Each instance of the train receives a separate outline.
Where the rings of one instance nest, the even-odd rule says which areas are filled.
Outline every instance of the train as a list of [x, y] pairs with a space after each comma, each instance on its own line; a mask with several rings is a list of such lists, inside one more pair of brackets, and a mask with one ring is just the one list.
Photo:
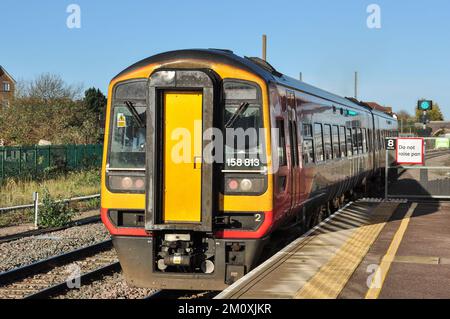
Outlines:
[[101, 219], [111, 235], [125, 278], [130, 285], [157, 289], [222, 290], [255, 268], [273, 233], [294, 226], [308, 229], [321, 222], [355, 193], [377, 184], [385, 166], [385, 137], [398, 136], [398, 125], [395, 114], [378, 110], [355, 99], [342, 97], [282, 74], [266, 61], [255, 57], [242, 57], [224, 49], [186, 49], [157, 54], [131, 65], [112, 79], [109, 85], [102, 170], [101, 197]]

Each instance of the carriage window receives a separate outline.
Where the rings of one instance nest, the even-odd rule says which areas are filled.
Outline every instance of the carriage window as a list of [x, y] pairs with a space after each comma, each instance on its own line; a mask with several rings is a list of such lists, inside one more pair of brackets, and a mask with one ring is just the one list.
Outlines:
[[310, 124], [303, 124], [302, 127], [302, 135], [305, 137], [310, 137], [314, 136], [312, 134], [312, 125]]
[[357, 130], [356, 128], [352, 128], [353, 144], [353, 154], [356, 155], [358, 154], [358, 141]]
[[324, 135], [323, 133], [324, 141], [324, 146], [325, 156], [325, 160], [329, 160], [333, 158], [332, 152], [331, 137], [331, 126], [326, 124], [325, 126], [324, 124]]
[[343, 158], [347, 156], [347, 152], [346, 135], [346, 130], [344, 126], [341, 126], [340, 129], [340, 143], [341, 157], [343, 157]]
[[371, 133], [371, 129], [367, 129], [367, 147], [369, 152], [372, 151], [372, 144]]
[[368, 152], [367, 133], [367, 129], [364, 128], [362, 133], [363, 143], [363, 148], [364, 152]]
[[303, 158], [303, 163], [306, 164], [313, 163], [314, 161], [314, 149], [313, 140], [311, 139], [304, 139], [303, 142], [303, 154], [302, 152]]
[[347, 154], [348, 156], [352, 156], [353, 154], [353, 145], [352, 136], [352, 132], [351, 128], [348, 128], [347, 131]]
[[335, 124], [332, 128], [332, 137], [333, 149], [333, 153], [335, 158], [340, 158], [341, 156], [340, 148], [339, 133], [339, 127], [336, 125]]
[[305, 164], [313, 163], [315, 161], [314, 150], [313, 136], [312, 125], [310, 124], [302, 124], [303, 147], [302, 157], [304, 165]]
[[314, 128], [314, 140], [316, 156], [316, 160], [320, 162], [324, 161], [324, 157], [323, 140], [322, 124], [315, 123]]
[[276, 127], [278, 130], [278, 157], [279, 165], [281, 166], [285, 166], [287, 165], [286, 152], [285, 154], [286, 145], [284, 127], [284, 120], [282, 119], [277, 119], [276, 122]]
[[357, 132], [358, 146], [358, 150], [359, 154], [363, 154], [364, 153], [363, 138], [362, 129], [358, 127]]

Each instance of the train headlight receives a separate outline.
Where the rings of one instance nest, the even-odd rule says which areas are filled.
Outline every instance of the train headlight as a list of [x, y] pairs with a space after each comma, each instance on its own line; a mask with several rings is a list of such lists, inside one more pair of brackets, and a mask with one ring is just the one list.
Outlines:
[[252, 182], [250, 179], [242, 179], [240, 183], [240, 189], [245, 192], [248, 192], [252, 190], [253, 183]]
[[124, 189], [130, 189], [133, 185], [133, 180], [129, 177], [123, 177], [121, 181], [121, 187]]
[[122, 191], [141, 192], [145, 190], [145, 178], [142, 176], [135, 176], [115, 175], [108, 176], [109, 188], [114, 191]]

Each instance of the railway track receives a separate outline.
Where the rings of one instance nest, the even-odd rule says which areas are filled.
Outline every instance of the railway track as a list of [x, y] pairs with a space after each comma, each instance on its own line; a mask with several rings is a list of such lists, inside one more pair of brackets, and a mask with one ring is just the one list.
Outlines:
[[81, 226], [94, 223], [100, 222], [101, 220], [100, 216], [91, 216], [93, 217], [88, 217], [78, 220], [74, 221], [63, 227], [47, 228], [32, 230], [10, 235], [0, 237], [0, 244], [9, 242], [23, 238], [42, 235], [66, 229], [77, 226]]
[[119, 271], [121, 269], [115, 252], [112, 246], [112, 240], [107, 240], [102, 242], [43, 260], [36, 262], [32, 264], [7, 271], [0, 274], [0, 299], [17, 299], [48, 298], [56, 295], [63, 294], [75, 286], [82, 285], [108, 274]]

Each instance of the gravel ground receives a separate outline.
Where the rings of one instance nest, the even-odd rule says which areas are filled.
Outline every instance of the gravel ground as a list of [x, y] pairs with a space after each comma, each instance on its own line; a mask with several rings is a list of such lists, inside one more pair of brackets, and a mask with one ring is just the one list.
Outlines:
[[116, 253], [114, 249], [105, 251], [68, 264], [56, 267], [47, 272], [39, 273], [7, 285], [0, 288], [0, 299], [7, 298], [22, 298], [30, 294], [35, 293], [43, 289], [60, 283], [67, 282], [67, 280], [76, 274], [84, 274], [104, 266], [118, 261]]
[[146, 297], [155, 291], [151, 289], [130, 287], [126, 282], [125, 279], [121, 273], [116, 273], [103, 277], [102, 280], [92, 282], [91, 284], [82, 286], [80, 289], [72, 289], [64, 295], [56, 297], [59, 299], [141, 299]]
[[0, 272], [6, 271], [21, 266], [30, 264], [36, 261], [44, 259], [63, 253], [109, 239], [111, 237], [102, 223], [95, 223], [71, 228], [39, 236], [29, 237], [6, 243], [0, 244]]

